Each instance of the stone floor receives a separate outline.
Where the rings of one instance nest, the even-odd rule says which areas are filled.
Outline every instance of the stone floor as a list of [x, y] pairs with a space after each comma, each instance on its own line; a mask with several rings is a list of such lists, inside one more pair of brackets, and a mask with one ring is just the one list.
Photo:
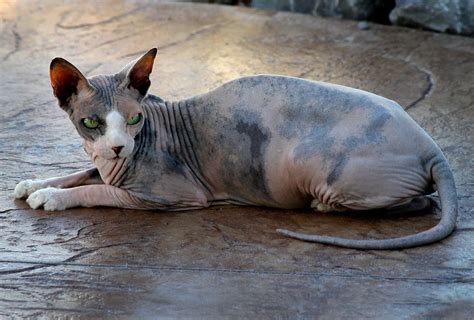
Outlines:
[[[0, 10], [0, 318], [40, 317], [111, 318], [251, 318], [306, 319], [382, 318], [387, 319], [436, 318], [466, 319], [471, 317], [474, 306], [474, 173], [474, 39], [372, 24], [370, 30], [358, 30], [355, 22], [241, 8], [181, 3], [163, 4], [159, 1], [108, 0], [104, 1], [29, 1], [1, 0]], [[456, 178], [460, 206], [457, 231], [446, 240], [429, 246], [399, 251], [360, 251], [302, 242], [280, 236], [273, 230], [283, 227], [355, 238], [387, 238], [424, 230], [437, 223], [437, 217], [429, 212], [388, 217], [352, 214], [316, 214], [309, 211], [290, 211], [259, 208], [212, 208], [205, 210], [176, 213], [107, 209], [75, 209], [52, 213], [28, 209], [23, 201], [14, 201], [11, 195], [16, 183], [24, 179], [62, 175], [90, 167], [79, 138], [64, 112], [57, 107], [49, 85], [48, 67], [52, 57], [61, 56], [71, 61], [88, 75], [114, 72], [154, 45], [160, 49], [152, 78], [152, 92], [166, 99], [176, 99], [204, 92], [238, 76], [260, 73], [274, 73], [332, 82], [368, 90], [398, 101], [438, 142], [450, 161]]]

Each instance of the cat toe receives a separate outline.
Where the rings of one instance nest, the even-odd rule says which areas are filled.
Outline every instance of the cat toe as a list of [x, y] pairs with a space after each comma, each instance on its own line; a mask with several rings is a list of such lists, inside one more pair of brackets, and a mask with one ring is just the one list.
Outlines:
[[314, 199], [311, 203], [310, 207], [314, 210], [320, 212], [327, 213], [325, 212], [340, 211], [346, 211], [346, 209], [342, 207], [338, 206], [330, 206], [326, 204], [321, 203], [318, 199]]
[[34, 192], [39, 189], [41, 189], [42, 185], [40, 182], [31, 180], [24, 180], [17, 184], [14, 191], [14, 197], [18, 199], [24, 199], [26, 198]]
[[59, 189], [55, 188], [48, 187], [50, 188], [41, 189], [31, 194], [26, 201], [32, 209], [37, 209], [43, 205], [44, 211], [54, 211], [63, 210], [67, 208], [62, 202], [58, 196]]
[[329, 206], [327, 205], [322, 203], [317, 199], [313, 199], [310, 206], [314, 211], [323, 212], [328, 212], [334, 210]]

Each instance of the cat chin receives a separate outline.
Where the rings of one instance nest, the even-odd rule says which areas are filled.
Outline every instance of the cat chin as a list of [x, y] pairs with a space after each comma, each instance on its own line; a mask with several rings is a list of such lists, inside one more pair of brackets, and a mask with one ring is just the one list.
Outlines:
[[126, 156], [109, 156], [111, 155], [104, 156], [96, 154], [95, 157], [92, 158], [93, 162], [95, 160], [111, 162], [116, 162], [124, 159], [128, 157]]
[[116, 154], [109, 153], [107, 152], [103, 154], [98, 153], [94, 153], [94, 155], [98, 158], [100, 158], [107, 161], [117, 161], [122, 160], [130, 156], [130, 154], [128, 153], [124, 155], [122, 151], [118, 157]]
[[93, 155], [95, 155], [100, 158], [107, 161], [115, 161], [123, 159], [128, 157], [132, 154], [133, 146], [132, 144], [132, 148], [125, 147], [120, 153], [118, 156], [115, 152], [111, 152], [110, 148], [95, 148]]
[[127, 157], [121, 157], [118, 156], [114, 157], [110, 157], [106, 158], [104, 157], [105, 160], [113, 162], [119, 161], [124, 159]]

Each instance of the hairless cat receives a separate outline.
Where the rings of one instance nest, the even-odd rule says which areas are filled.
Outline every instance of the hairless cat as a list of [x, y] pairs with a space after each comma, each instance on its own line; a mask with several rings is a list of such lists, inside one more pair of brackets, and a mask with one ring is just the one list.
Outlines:
[[448, 162], [439, 148], [424, 130], [395, 102], [368, 92], [343, 86], [291, 77], [268, 75], [244, 77], [227, 83], [210, 92], [180, 101], [169, 102], [147, 93], [157, 49], [152, 49], [118, 73], [87, 78], [74, 66], [62, 58], [53, 59], [50, 66], [51, 85], [60, 107], [66, 111], [84, 142], [84, 148], [96, 168], [57, 178], [21, 181], [15, 188], [15, 198], [26, 198], [32, 209], [59, 210], [79, 206], [87, 207], [104, 206], [138, 209], [185, 210], [225, 204], [252, 205], [287, 209], [310, 207], [318, 211], [365, 210], [384, 208], [391, 210], [409, 209], [413, 200], [437, 190], [440, 197], [442, 215], [439, 223], [429, 230], [403, 237], [379, 240], [357, 240], [307, 234], [278, 229], [281, 234], [303, 240], [359, 249], [392, 249], [418, 246], [444, 239], [454, 230], [457, 216], [457, 199], [454, 181]]

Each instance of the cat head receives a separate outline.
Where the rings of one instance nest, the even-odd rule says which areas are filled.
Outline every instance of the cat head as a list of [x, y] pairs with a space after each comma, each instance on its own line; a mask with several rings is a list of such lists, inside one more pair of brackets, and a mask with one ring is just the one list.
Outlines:
[[101, 75], [87, 78], [74, 66], [64, 59], [60, 58], [53, 59], [50, 66], [50, 78], [54, 94], [58, 100], [60, 107], [68, 113], [79, 134], [85, 141], [86, 150], [94, 157], [99, 157], [109, 160], [114, 160], [128, 157], [134, 150], [134, 138], [140, 131], [143, 126], [144, 117], [140, 103], [147, 93], [150, 83], [149, 75], [151, 74], [157, 49], [153, 48], [137, 60], [128, 64], [121, 72], [113, 75]]

